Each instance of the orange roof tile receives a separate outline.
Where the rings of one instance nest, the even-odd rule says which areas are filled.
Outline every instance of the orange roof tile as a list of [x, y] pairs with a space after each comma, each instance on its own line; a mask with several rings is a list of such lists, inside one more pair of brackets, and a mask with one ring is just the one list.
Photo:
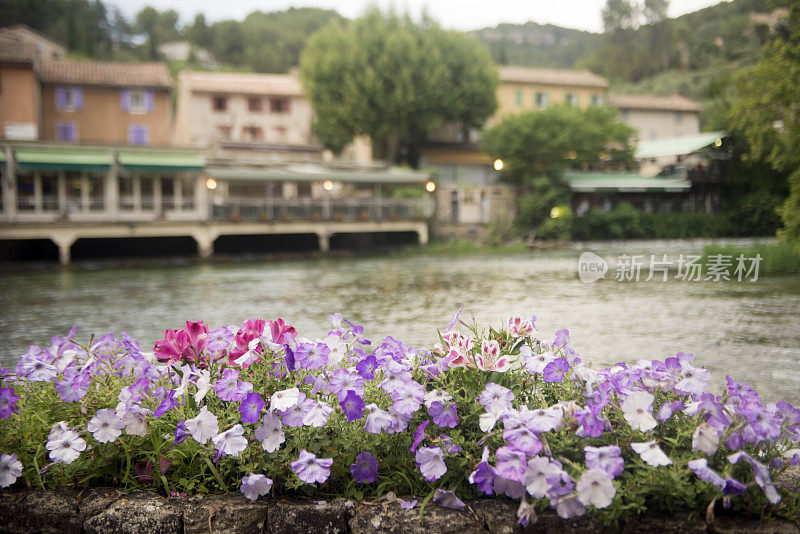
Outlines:
[[696, 102], [679, 94], [675, 94], [666, 96], [631, 94], [608, 94], [607, 104], [611, 107], [622, 109], [649, 110], [672, 111], [693, 111], [697, 112], [702, 111], [702, 106]]
[[173, 83], [166, 64], [158, 62], [107, 62], [83, 60], [43, 60], [40, 69], [41, 82], [86, 85], [137, 87], [172, 88]]
[[500, 66], [498, 70], [501, 82], [531, 83], [535, 84], [608, 88], [609, 84], [607, 80], [587, 70], [577, 70], [542, 68], [535, 68], [512, 66]]

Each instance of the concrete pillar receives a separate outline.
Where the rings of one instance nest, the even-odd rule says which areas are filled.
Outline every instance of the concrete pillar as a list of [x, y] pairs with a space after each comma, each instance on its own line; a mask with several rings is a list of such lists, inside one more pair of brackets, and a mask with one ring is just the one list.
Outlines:
[[13, 222], [15, 219], [17, 211], [17, 188], [15, 171], [14, 154], [12, 147], [7, 145], [5, 148], [6, 167], [2, 182], [0, 185], [3, 189], [3, 202], [6, 221]]
[[35, 213], [40, 214], [42, 211], [43, 198], [42, 197], [42, 183], [41, 172], [35, 172], [33, 176], [34, 180], [34, 209]]
[[65, 218], [67, 215], [67, 196], [66, 177], [64, 171], [59, 171], [58, 176], [57, 188], [58, 204], [58, 209], [61, 216]]
[[324, 252], [328, 252], [330, 249], [330, 234], [326, 231], [317, 232], [320, 251]]
[[51, 236], [51, 240], [56, 244], [59, 250], [59, 261], [61, 265], [69, 265], [71, 261], [71, 247], [76, 240], [74, 236], [65, 234], [56, 234]]
[[424, 245], [428, 244], [429, 236], [428, 227], [426, 223], [421, 223], [417, 230], [420, 245]]
[[192, 236], [195, 240], [197, 244], [199, 257], [204, 259], [213, 256], [214, 248], [214, 242], [218, 236], [210, 230], [203, 229], [195, 232]]
[[119, 185], [118, 180], [119, 172], [119, 168], [114, 157], [114, 163], [105, 177], [104, 200], [104, 212], [106, 213], [110, 220], [117, 220], [119, 213]]

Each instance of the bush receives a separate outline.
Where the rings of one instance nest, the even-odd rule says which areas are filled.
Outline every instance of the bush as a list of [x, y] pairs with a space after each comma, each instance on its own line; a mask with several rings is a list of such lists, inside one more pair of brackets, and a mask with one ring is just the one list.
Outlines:
[[726, 214], [686, 213], [647, 213], [639, 211], [629, 204], [623, 203], [609, 211], [593, 210], [582, 217], [574, 218], [572, 225], [572, 238], [579, 240], [657, 238], [661, 239], [707, 237], [719, 237], [732, 235], [730, 219]]
[[484, 493], [520, 499], [520, 523], [535, 521], [534, 510], [553, 506], [563, 518], [592, 512], [602, 526], [619, 525], [648, 510], [671, 511], [681, 506], [703, 513], [716, 498], [738, 510], [762, 514], [772, 502], [774, 514], [797, 519], [798, 499], [770, 482], [799, 457], [800, 411], [785, 403], [763, 406], [753, 390], [729, 379], [723, 396], [706, 394], [711, 373], [693, 365], [691, 356], [681, 353], [662, 361], [644, 361], [597, 371], [581, 362], [562, 329], [551, 342], [535, 338], [534, 319], [510, 318], [505, 329], [471, 327], [463, 331], [448, 327], [432, 351], [414, 349], [390, 337], [374, 345], [363, 336], [363, 328], [336, 316], [326, 339], [306, 340], [282, 321], [247, 320], [237, 331], [223, 328], [210, 332], [204, 324], [187, 322], [186, 328], [168, 330], [150, 355], [126, 334], [79, 342], [74, 329], [45, 349], [32, 346], [13, 371], [6, 371], [0, 398], [0, 486], [10, 486], [20, 477], [26, 484], [47, 488], [117, 484], [128, 487], [154, 486], [167, 494], [241, 490], [252, 501], [269, 492], [340, 496], [359, 499], [388, 493], [422, 495], [445, 507], [464, 507], [460, 499]]
[[572, 215], [571, 208], [565, 205], [555, 207], [560, 211], [558, 217], [549, 217], [543, 221], [536, 231], [535, 237], [538, 239], [549, 240], [565, 240], [570, 239], [572, 230]]

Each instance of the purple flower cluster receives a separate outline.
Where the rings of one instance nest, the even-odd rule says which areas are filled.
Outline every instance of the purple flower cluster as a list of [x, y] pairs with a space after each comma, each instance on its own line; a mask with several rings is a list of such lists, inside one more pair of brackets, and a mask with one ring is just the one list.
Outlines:
[[[671, 464], [674, 444], [662, 438], [664, 426], [677, 420], [692, 425], [692, 458], [685, 473], [713, 486], [724, 499], [747, 492], [747, 483], [730, 477], [730, 466], [745, 462], [756, 485], [773, 504], [782, 498], [772, 482], [776, 467], [757, 452], [771, 447], [786, 453], [786, 463], [800, 463], [800, 411], [787, 403], [762, 404], [754, 390], [729, 378], [724, 396], [707, 393], [710, 373], [693, 363], [692, 355], [680, 353], [663, 361], [642, 360], [597, 371], [585, 364], [571, 346], [568, 330], [559, 330], [551, 342], [535, 339], [535, 319], [509, 318], [506, 331], [482, 339], [456, 330], [457, 316], [431, 351], [414, 349], [390, 337], [374, 344], [364, 336], [364, 328], [332, 314], [332, 329], [324, 339], [305, 339], [282, 320], [250, 320], [241, 325], [210, 331], [203, 322], [187, 322], [185, 328], [167, 331], [148, 354], [129, 336], [106, 335], [85, 346], [75, 341], [75, 328], [44, 349], [32, 345], [13, 370], [0, 374], [0, 427], [19, 413], [23, 388], [49, 382], [63, 403], [80, 403], [96, 383], [123, 383], [115, 400], [96, 407], [82, 419], [54, 423], [45, 444], [52, 462], [71, 465], [88, 449], [147, 435], [150, 424], [161, 431], [169, 421], [171, 447], [199, 447], [208, 460], [226, 462], [284, 451], [293, 461], [285, 476], [294, 483], [325, 484], [332, 473], [348, 472], [358, 484], [376, 483], [385, 451], [367, 444], [370, 439], [391, 441], [416, 467], [419, 479], [435, 484], [452, 483], [454, 466], [472, 465], [467, 481], [486, 494], [521, 500], [518, 515], [523, 526], [535, 517], [530, 499], [545, 499], [565, 519], [612, 505], [625, 469], [658, 469]], [[307, 436], [328, 437], [340, 429], [363, 434], [357, 450], [337, 450]], [[250, 472], [241, 480], [240, 491], [252, 501], [269, 492], [274, 482], [263, 474]], [[0, 485], [11, 485], [23, 471], [16, 454], [0, 450]], [[582, 460], [567, 461], [550, 446], [566, 436], [583, 446]], [[433, 501], [450, 508], [464, 507], [454, 492], [438, 488]], [[589, 445], [602, 443], [612, 429], [622, 427], [635, 439], [602, 446]], [[467, 375], [479, 385], [469, 393], [456, 384]], [[569, 399], [549, 403], [545, 399]]]

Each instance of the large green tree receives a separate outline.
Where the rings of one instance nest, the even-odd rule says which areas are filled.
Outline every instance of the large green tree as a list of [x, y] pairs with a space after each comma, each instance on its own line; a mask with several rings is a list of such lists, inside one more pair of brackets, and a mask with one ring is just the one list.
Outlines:
[[330, 148], [340, 149], [355, 136], [366, 135], [371, 137], [378, 154], [392, 160], [416, 164], [417, 150], [430, 131], [449, 121], [457, 123], [465, 130], [480, 126], [496, 108], [495, 94], [497, 74], [488, 51], [476, 40], [460, 33], [444, 30], [428, 19], [416, 24], [408, 17], [371, 9], [364, 16], [345, 25], [335, 23], [315, 34], [309, 41], [300, 63], [301, 78], [315, 112], [315, 131], [322, 142]]
[[561, 179], [563, 172], [571, 168], [584, 168], [594, 166], [610, 166], [625, 167], [633, 162], [633, 149], [629, 142], [636, 131], [619, 121], [617, 110], [593, 106], [585, 110], [566, 106], [556, 106], [543, 111], [532, 111], [508, 116], [483, 134], [483, 146], [486, 151], [503, 161], [503, 180], [521, 186], [524, 194], [519, 197], [518, 225], [527, 230], [537, 226], [547, 217], [551, 207], [566, 202], [568, 195], [568, 189]]
[[781, 212], [785, 235], [792, 239], [800, 239], [800, 5], [793, 3], [788, 22], [782, 31], [782, 35], [766, 46], [764, 56], [756, 65], [737, 74], [735, 78], [736, 96], [731, 111], [731, 124], [747, 138], [751, 157], [770, 163], [776, 170], [789, 173], [789, 194], [783, 205]]

